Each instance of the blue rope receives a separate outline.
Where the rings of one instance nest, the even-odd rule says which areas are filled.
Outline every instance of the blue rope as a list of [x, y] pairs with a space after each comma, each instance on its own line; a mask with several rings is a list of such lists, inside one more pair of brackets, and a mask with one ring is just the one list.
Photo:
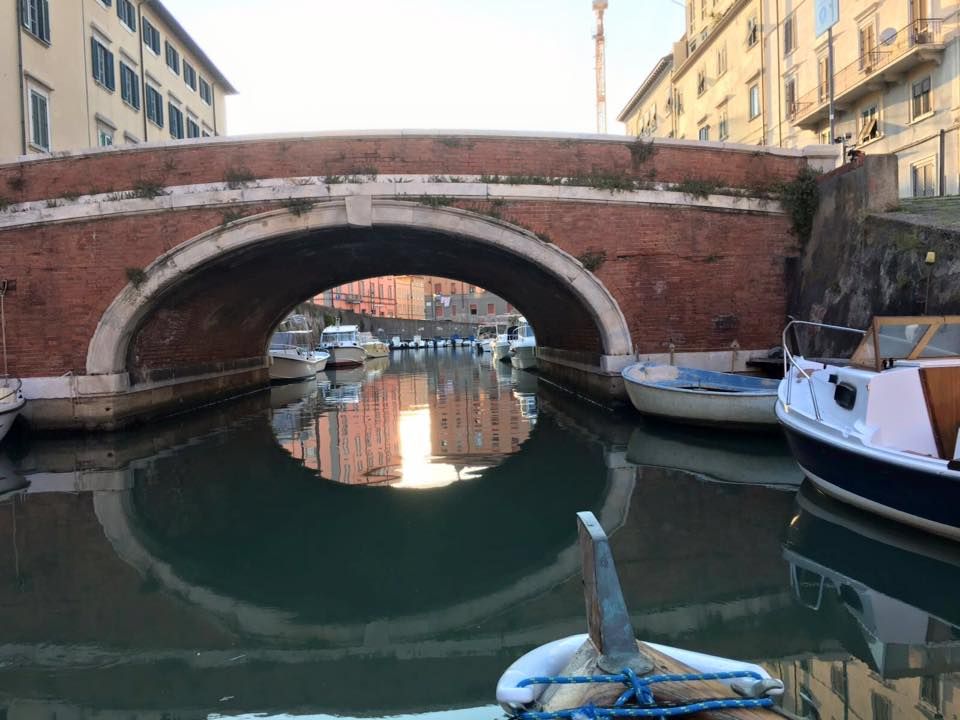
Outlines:
[[709, 710], [769, 708], [774, 704], [772, 698], [726, 698], [703, 700], [684, 704], [657, 706], [650, 684], [671, 682], [726, 680], [740, 678], [765, 679], [760, 674], [750, 671], [684, 674], [669, 674], [640, 677], [630, 668], [626, 668], [622, 673], [611, 675], [577, 676], [544, 676], [527, 678], [518, 683], [517, 687], [545, 684], [576, 684], [621, 683], [628, 686], [611, 708], [599, 708], [591, 704], [580, 707], [551, 712], [541, 711], [524, 711], [514, 716], [519, 720], [566, 720], [574, 718], [585, 718], [590, 719], [663, 717], [680, 716]]

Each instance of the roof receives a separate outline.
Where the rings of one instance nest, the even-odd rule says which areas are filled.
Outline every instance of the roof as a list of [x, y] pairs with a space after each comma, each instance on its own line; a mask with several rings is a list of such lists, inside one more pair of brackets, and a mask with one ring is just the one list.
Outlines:
[[332, 326], [328, 326], [323, 329], [322, 333], [343, 332], [357, 332], [359, 326], [355, 325], [336, 325]]
[[232, 95], [237, 94], [237, 90], [216, 66], [204, 51], [160, 0], [145, 0], [144, 4], [152, 10], [170, 29], [177, 38], [186, 46], [188, 50], [204, 64], [217, 83], [224, 89], [225, 94]]
[[673, 67], [673, 55], [669, 54], [662, 57], [657, 63], [617, 117], [617, 121], [626, 122], [626, 117], [639, 103], [646, 94], [654, 85], [661, 76], [665, 72]]

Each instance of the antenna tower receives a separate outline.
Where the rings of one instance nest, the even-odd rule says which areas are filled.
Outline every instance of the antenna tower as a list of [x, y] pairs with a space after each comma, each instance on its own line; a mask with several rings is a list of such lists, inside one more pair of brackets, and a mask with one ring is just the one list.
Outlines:
[[593, 0], [593, 7], [596, 17], [596, 31], [594, 35], [595, 45], [596, 102], [597, 124], [597, 133], [607, 133], [606, 109], [605, 55], [605, 42], [603, 18], [608, 5], [608, 0]]

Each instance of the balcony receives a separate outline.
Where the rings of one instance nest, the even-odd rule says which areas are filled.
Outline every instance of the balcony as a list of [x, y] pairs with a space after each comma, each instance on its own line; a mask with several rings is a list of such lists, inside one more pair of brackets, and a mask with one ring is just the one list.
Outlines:
[[[944, 47], [942, 25], [942, 19], [919, 19], [887, 38], [880, 46], [865, 53], [852, 63], [834, 73], [835, 110], [844, 110], [853, 107], [858, 100], [869, 94], [885, 90], [888, 86], [902, 81], [905, 74], [918, 65], [928, 62], [941, 63]], [[815, 130], [829, 118], [829, 99], [828, 86], [824, 83], [799, 97], [789, 110], [789, 117], [800, 128]]]

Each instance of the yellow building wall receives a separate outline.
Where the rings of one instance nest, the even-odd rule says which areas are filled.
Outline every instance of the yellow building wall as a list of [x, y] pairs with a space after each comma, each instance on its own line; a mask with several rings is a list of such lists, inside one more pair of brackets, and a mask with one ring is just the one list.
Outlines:
[[[183, 109], [185, 137], [187, 117], [192, 115], [210, 135], [225, 134], [225, 89], [214, 80], [212, 70], [186, 49], [185, 44], [148, 5], [140, 5], [136, 31], [130, 30], [119, 18], [115, 1], [109, 7], [97, 0], [49, 2], [50, 44], [44, 43], [20, 25], [17, 2], [4, 2], [0, 11], [0, 89], [9, 102], [0, 103], [0, 159], [11, 160], [23, 154], [21, 102], [29, 115], [29, 88], [38, 87], [49, 96], [51, 152], [98, 146], [98, 124], [113, 130], [113, 143], [171, 140], [168, 103], [175, 99]], [[93, 79], [91, 40], [95, 36], [114, 56], [115, 89], [111, 92]], [[120, 60], [137, 73], [140, 88], [140, 110], [135, 110], [121, 99]], [[164, 128], [158, 128], [146, 119], [145, 75], [161, 92], [164, 104]], [[161, 32], [161, 52], [156, 56], [142, 41], [142, 20], [144, 16]], [[179, 76], [165, 64], [164, 41], [172, 42], [181, 56]], [[197, 91], [190, 90], [183, 77], [184, 59], [198, 71]], [[199, 96], [200, 76], [213, 87], [214, 103], [208, 106]], [[22, 49], [24, 86], [21, 95], [17, 43], [18, 33]], [[27, 142], [26, 154], [43, 152]], [[27, 118], [27, 140], [30, 134]]]

